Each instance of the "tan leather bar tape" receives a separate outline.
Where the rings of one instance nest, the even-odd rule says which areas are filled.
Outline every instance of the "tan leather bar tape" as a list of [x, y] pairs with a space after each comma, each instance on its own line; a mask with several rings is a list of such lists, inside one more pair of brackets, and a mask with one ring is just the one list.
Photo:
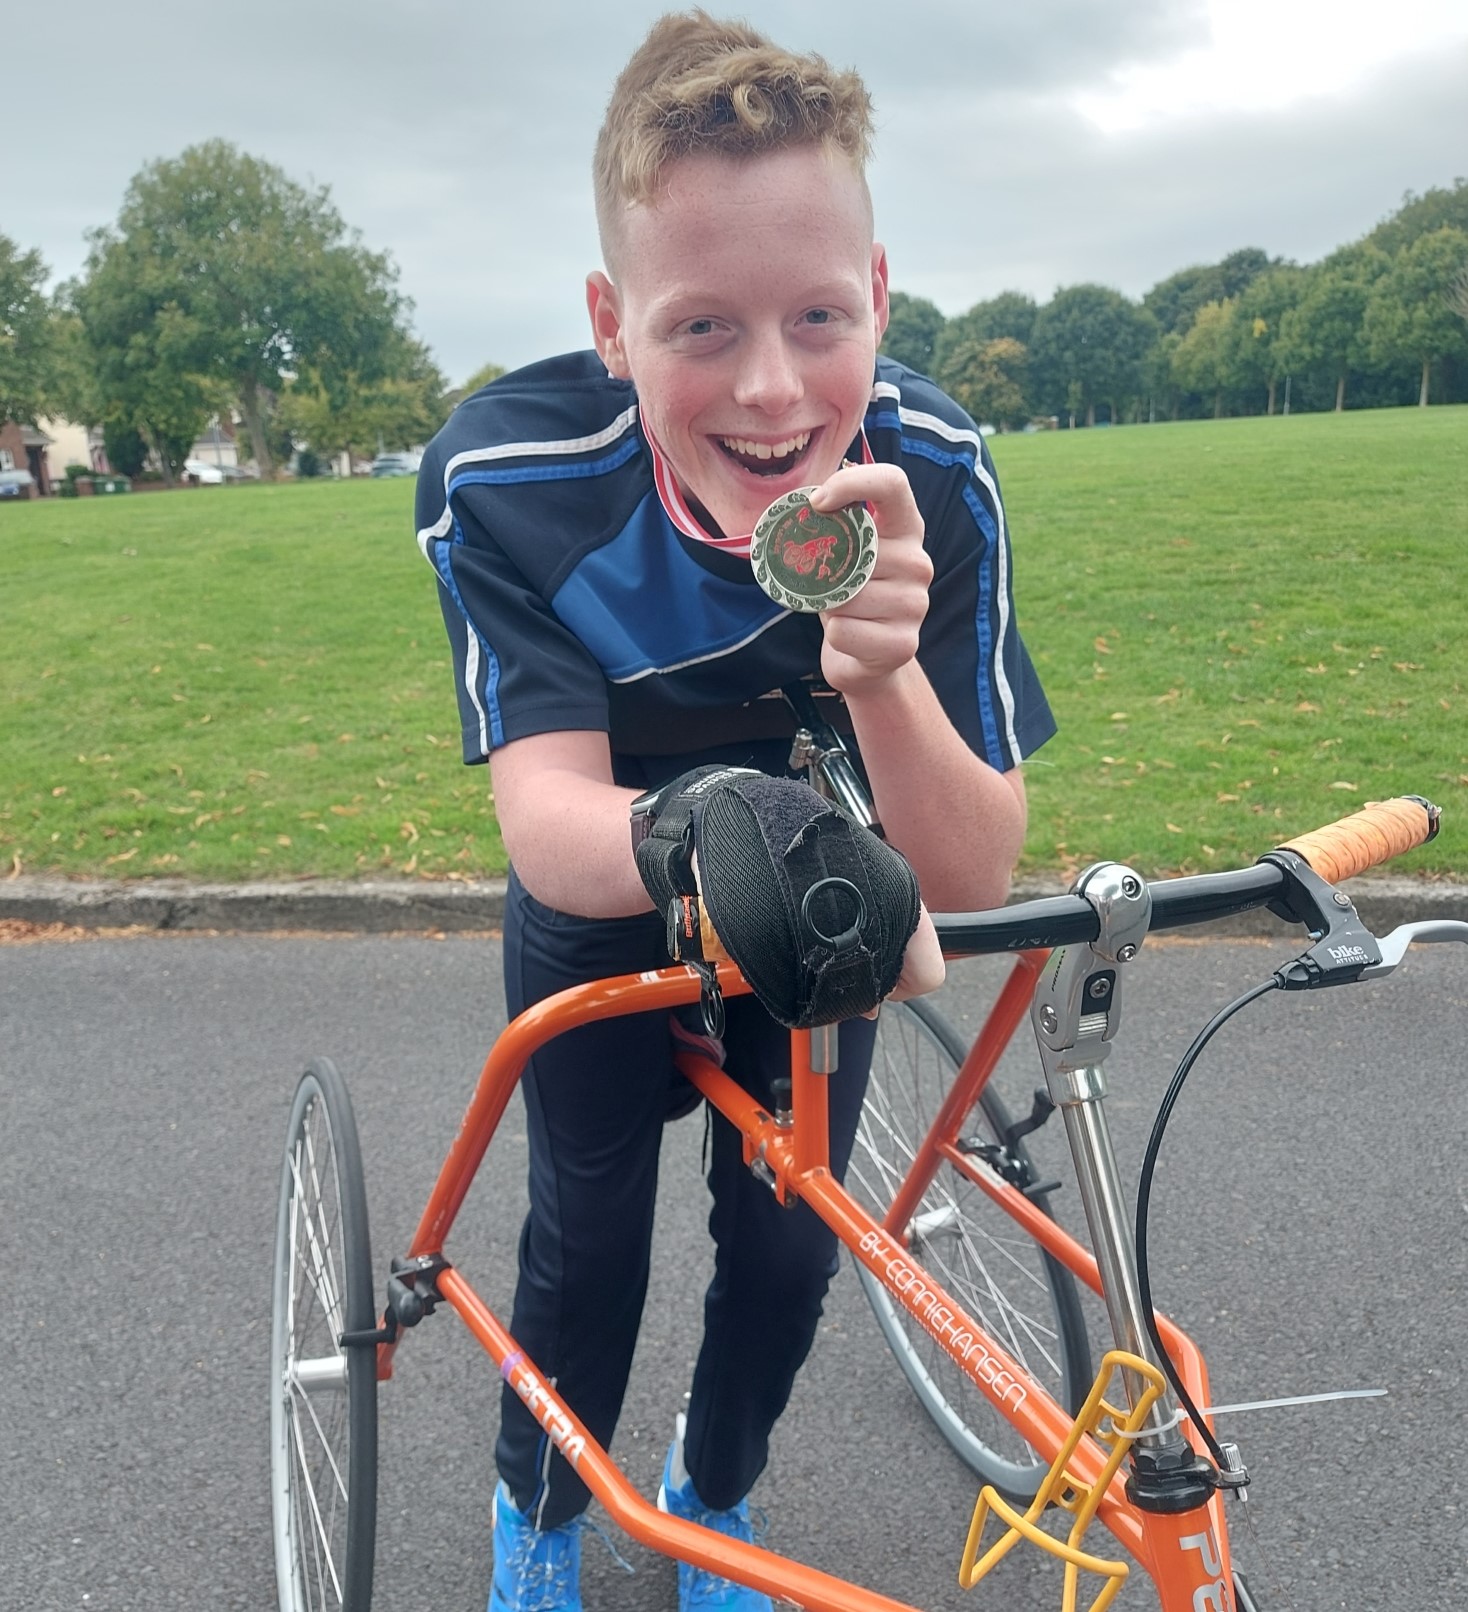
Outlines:
[[1418, 797], [1403, 797], [1388, 801], [1371, 803], [1355, 814], [1284, 843], [1280, 848], [1295, 852], [1329, 883], [1335, 884], [1384, 863], [1429, 841], [1437, 831], [1439, 815], [1437, 807]]

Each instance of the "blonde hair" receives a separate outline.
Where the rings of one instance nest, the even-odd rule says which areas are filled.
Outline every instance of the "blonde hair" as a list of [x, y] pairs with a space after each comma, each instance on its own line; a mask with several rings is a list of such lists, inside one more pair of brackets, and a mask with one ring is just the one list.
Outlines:
[[872, 108], [869, 94], [856, 72], [833, 70], [821, 55], [786, 52], [743, 22], [720, 21], [701, 9], [662, 16], [617, 79], [596, 144], [594, 175], [597, 221], [608, 266], [622, 208], [654, 199], [669, 163], [702, 152], [742, 158], [811, 144], [843, 154], [860, 175], [871, 152]]

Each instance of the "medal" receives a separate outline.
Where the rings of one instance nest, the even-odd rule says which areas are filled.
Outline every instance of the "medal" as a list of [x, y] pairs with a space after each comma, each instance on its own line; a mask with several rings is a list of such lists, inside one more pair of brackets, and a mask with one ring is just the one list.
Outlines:
[[751, 560], [756, 581], [772, 600], [793, 611], [816, 612], [836, 607], [855, 596], [870, 578], [875, 563], [877, 536], [874, 520], [861, 502], [825, 513], [812, 508], [809, 495], [817, 489], [810, 487], [791, 491], [773, 502], [758, 519], [752, 537]]

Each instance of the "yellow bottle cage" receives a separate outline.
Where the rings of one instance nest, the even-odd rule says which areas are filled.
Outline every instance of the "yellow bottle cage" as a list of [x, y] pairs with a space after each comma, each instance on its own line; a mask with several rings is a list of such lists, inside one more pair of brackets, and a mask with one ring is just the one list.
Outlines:
[[[1120, 1350], [1106, 1353], [1096, 1379], [1072, 1427], [1027, 1511], [1022, 1516], [990, 1485], [980, 1491], [960, 1565], [959, 1582], [963, 1588], [973, 1588], [1022, 1538], [1066, 1563], [1061, 1612], [1076, 1612], [1080, 1572], [1085, 1570], [1106, 1580], [1085, 1612], [1105, 1612], [1129, 1573], [1126, 1561], [1100, 1558], [1080, 1549], [1080, 1543], [1128, 1449], [1167, 1384], [1160, 1370], [1141, 1358]], [[1087, 1486], [1065, 1470], [1082, 1439], [1089, 1435], [1109, 1453], [1095, 1485]], [[1105, 1397], [1114, 1375], [1123, 1368], [1134, 1373], [1146, 1383], [1134, 1409], [1124, 1414]], [[1038, 1527], [1039, 1518], [1052, 1503], [1072, 1513], [1074, 1521], [1064, 1541]], [[979, 1557], [979, 1544], [991, 1511], [1008, 1526], [989, 1549]]]

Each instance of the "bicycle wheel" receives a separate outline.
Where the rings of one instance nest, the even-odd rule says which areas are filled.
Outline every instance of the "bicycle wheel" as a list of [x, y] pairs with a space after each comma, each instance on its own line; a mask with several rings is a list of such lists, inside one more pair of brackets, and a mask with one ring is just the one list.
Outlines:
[[[914, 1257], [1052, 1397], [1074, 1414], [1092, 1385], [1090, 1354], [1075, 1282], [1067, 1271], [948, 1161], [943, 1161], [908, 1228], [907, 1244]], [[878, 1219], [884, 1214], [955, 1078], [967, 1049], [951, 1025], [927, 1001], [887, 1004], [881, 1011], [867, 1092], [847, 1179], [847, 1187]], [[980, 1478], [1021, 1503], [1032, 1499], [1047, 1469], [1032, 1449], [991, 1406], [972, 1381], [864, 1265], [857, 1269], [887, 1343], [917, 1396], [951, 1446]], [[1011, 1121], [997, 1093], [987, 1086], [959, 1130], [965, 1149], [999, 1143]], [[1016, 1144], [1009, 1157], [1028, 1183], [1037, 1179], [1025, 1148]], [[1050, 1214], [1044, 1194], [1031, 1194], [1034, 1203]]]
[[280, 1612], [367, 1612], [371, 1598], [376, 1505], [376, 1354], [370, 1346], [341, 1346], [341, 1334], [374, 1328], [367, 1209], [356, 1126], [346, 1085], [330, 1061], [313, 1060], [297, 1086], [288, 1129], [278, 1208], [273, 1285], [271, 1438], [272, 1512]]

